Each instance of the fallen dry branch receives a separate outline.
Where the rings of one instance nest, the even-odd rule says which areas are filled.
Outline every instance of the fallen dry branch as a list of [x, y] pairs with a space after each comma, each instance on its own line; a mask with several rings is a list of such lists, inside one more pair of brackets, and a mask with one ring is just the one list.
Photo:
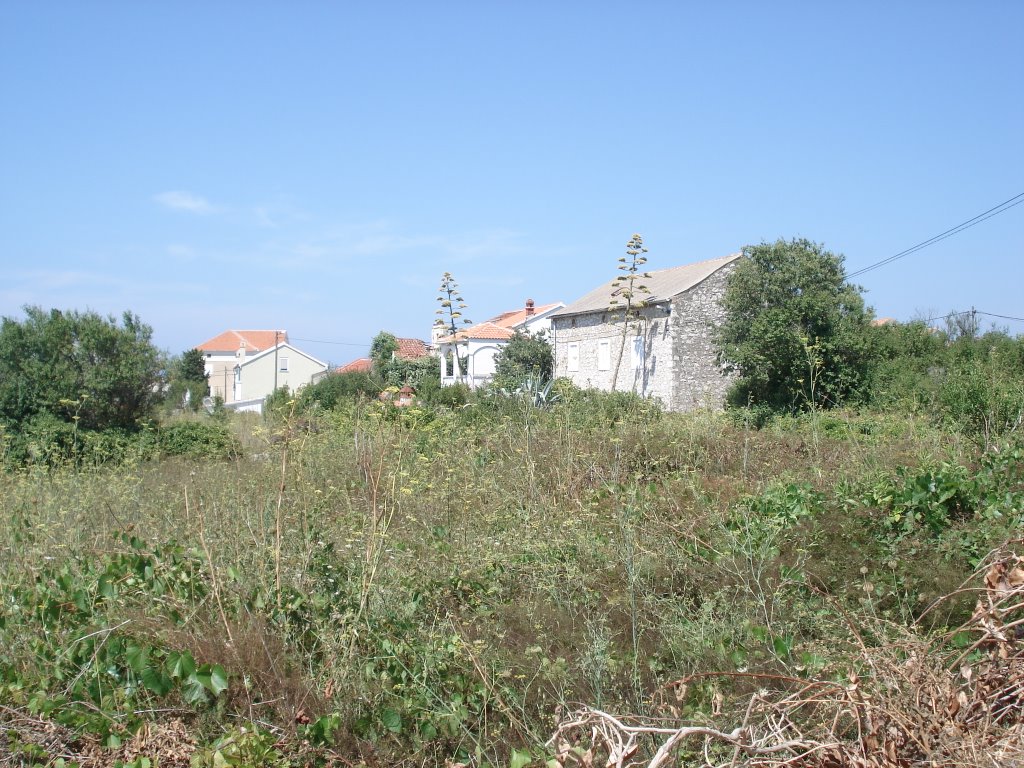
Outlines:
[[[765, 687], [747, 699], [742, 724], [732, 729], [680, 724], [676, 717], [656, 722], [614, 715], [584, 706], [562, 717], [549, 744], [562, 768], [605, 766], [609, 768], [659, 768], [686, 746], [688, 765], [741, 766], [752, 768], [901, 768], [907, 766], [1024, 766], [1024, 574], [1024, 560], [1007, 546], [991, 555], [976, 575], [979, 597], [972, 619], [957, 631], [937, 640], [912, 629], [886, 626], [891, 642], [874, 648], [859, 644], [854, 666], [845, 682], [809, 681], [785, 676], [750, 673], [706, 673], [672, 683], [678, 697], [684, 697], [687, 685], [699, 677], [756, 678]], [[950, 642], [966, 633], [976, 636], [964, 649]]]

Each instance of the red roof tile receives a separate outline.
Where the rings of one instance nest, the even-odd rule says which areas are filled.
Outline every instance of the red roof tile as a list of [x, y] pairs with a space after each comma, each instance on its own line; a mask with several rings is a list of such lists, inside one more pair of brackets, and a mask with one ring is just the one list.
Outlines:
[[510, 328], [502, 326], [490, 321], [471, 326], [467, 329], [457, 331], [455, 335], [448, 335], [438, 340], [443, 343], [450, 343], [454, 340], [507, 340], [513, 338], [514, 332]]
[[372, 362], [370, 358], [359, 358], [335, 369], [334, 373], [368, 372], [372, 370]]
[[288, 331], [260, 330], [228, 330], [197, 346], [199, 350], [209, 352], [234, 352], [244, 345], [247, 351], [258, 352], [273, 348], [275, 343], [275, 333], [277, 343], [288, 343]]
[[536, 306], [532, 315], [527, 314], [526, 308], [503, 313], [487, 321], [506, 328], [514, 328], [524, 323], [529, 317], [539, 315], [557, 307], [559, 303], [553, 303], [548, 305]]
[[429, 354], [427, 343], [418, 339], [406, 338], [397, 338], [398, 345], [397, 356], [404, 359], [414, 359], [424, 357]]

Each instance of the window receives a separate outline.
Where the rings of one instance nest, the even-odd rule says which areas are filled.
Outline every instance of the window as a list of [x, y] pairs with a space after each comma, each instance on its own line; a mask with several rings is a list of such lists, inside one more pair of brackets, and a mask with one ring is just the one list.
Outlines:
[[579, 366], [580, 352], [578, 343], [569, 343], [567, 351], [567, 368], [569, 372], [575, 372], [579, 370]]
[[610, 341], [606, 339], [598, 341], [598, 370], [603, 371], [607, 371], [611, 369], [610, 360]]
[[287, 372], [289, 369], [289, 358], [286, 356], [280, 356], [279, 359], [279, 371], [283, 372]]
[[633, 338], [632, 353], [632, 365], [635, 370], [643, 367], [645, 354], [644, 345], [644, 341], [642, 336], [636, 336]]

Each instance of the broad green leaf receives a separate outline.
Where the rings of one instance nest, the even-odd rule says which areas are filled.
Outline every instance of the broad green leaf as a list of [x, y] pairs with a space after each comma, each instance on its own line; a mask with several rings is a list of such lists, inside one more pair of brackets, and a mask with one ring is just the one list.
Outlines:
[[135, 645], [133, 642], [126, 650], [125, 656], [129, 666], [136, 674], [141, 674], [148, 668], [149, 656], [149, 651], [148, 647]]
[[206, 664], [196, 670], [195, 677], [204, 687], [215, 695], [218, 695], [228, 687], [227, 674], [222, 665], [214, 665]]
[[182, 685], [182, 694], [188, 704], [198, 704], [208, 702], [208, 695], [206, 689], [193, 672], [184, 681]]
[[112, 577], [108, 574], [102, 574], [98, 581], [98, 591], [100, 595], [108, 599], [114, 599], [116, 592], [114, 586]]
[[173, 681], [163, 671], [156, 667], [151, 666], [142, 671], [141, 678], [144, 686], [153, 693], [159, 696], [163, 696], [170, 692], [173, 686]]
[[402, 731], [402, 722], [401, 717], [395, 709], [387, 708], [382, 711], [380, 720], [384, 727], [393, 733], [397, 734]]
[[793, 642], [792, 637], [775, 636], [772, 640], [773, 649], [778, 656], [782, 658], [788, 658], [791, 653]]
[[196, 668], [195, 662], [191, 654], [187, 651], [181, 653], [173, 652], [168, 655], [165, 664], [168, 673], [172, 678], [179, 679], [187, 678], [195, 672]]
[[529, 764], [532, 760], [532, 754], [528, 751], [521, 751], [513, 748], [509, 764], [509, 768], [523, 768]]

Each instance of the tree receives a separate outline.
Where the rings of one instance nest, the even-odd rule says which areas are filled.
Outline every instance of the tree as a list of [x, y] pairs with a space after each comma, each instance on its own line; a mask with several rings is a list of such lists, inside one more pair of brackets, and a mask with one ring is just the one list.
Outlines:
[[205, 358], [201, 350], [194, 348], [185, 352], [170, 365], [166, 402], [170, 409], [185, 408], [196, 412], [201, 406], [202, 401], [209, 393], [208, 375], [205, 369]]
[[640, 323], [642, 319], [641, 310], [647, 305], [642, 296], [649, 294], [649, 288], [639, 281], [650, 277], [649, 273], [640, 271], [647, 261], [645, 254], [649, 251], [643, 245], [641, 234], [633, 234], [626, 246], [625, 256], [619, 257], [617, 269], [623, 272], [613, 280], [613, 297], [609, 303], [613, 321], [620, 320], [622, 324], [620, 344], [611, 383], [611, 390], [615, 391], [622, 362], [630, 329]]
[[64, 421], [76, 423], [81, 429], [134, 428], [150, 417], [160, 398], [161, 355], [151, 342], [152, 330], [129, 311], [124, 313], [120, 324], [112, 317], [105, 318], [94, 312], [61, 311], [54, 309], [47, 312], [37, 307], [25, 307], [25, 321], [4, 317], [0, 323], [0, 420], [17, 428], [37, 414], [50, 414]]
[[441, 305], [436, 313], [441, 324], [453, 339], [453, 346], [455, 350], [455, 368], [460, 379], [467, 373], [464, 359], [459, 350], [461, 345], [454, 339], [460, 324], [472, 324], [468, 318], [464, 318], [462, 312], [467, 306], [462, 297], [458, 286], [450, 272], [445, 272], [442, 277], [437, 300]]
[[178, 375], [182, 380], [189, 381], [207, 381], [208, 377], [205, 367], [205, 358], [201, 350], [194, 348], [183, 353], [178, 363], [177, 370]]
[[397, 339], [393, 334], [382, 331], [371, 341], [370, 356], [375, 371], [380, 375], [384, 376], [384, 370], [392, 361], [399, 347]]
[[727, 316], [717, 336], [726, 369], [739, 375], [727, 398], [732, 405], [764, 405], [776, 410], [792, 410], [836, 405], [862, 394], [867, 382], [870, 360], [868, 334], [870, 315], [864, 305], [861, 288], [846, 282], [842, 255], [837, 255], [806, 239], [783, 240], [747, 247], [728, 281], [722, 304]]
[[522, 384], [527, 377], [532, 376], [544, 381], [551, 379], [554, 367], [553, 351], [543, 331], [535, 335], [516, 331], [512, 337], [499, 351], [495, 356], [495, 368], [494, 383], [498, 386], [510, 389]]

